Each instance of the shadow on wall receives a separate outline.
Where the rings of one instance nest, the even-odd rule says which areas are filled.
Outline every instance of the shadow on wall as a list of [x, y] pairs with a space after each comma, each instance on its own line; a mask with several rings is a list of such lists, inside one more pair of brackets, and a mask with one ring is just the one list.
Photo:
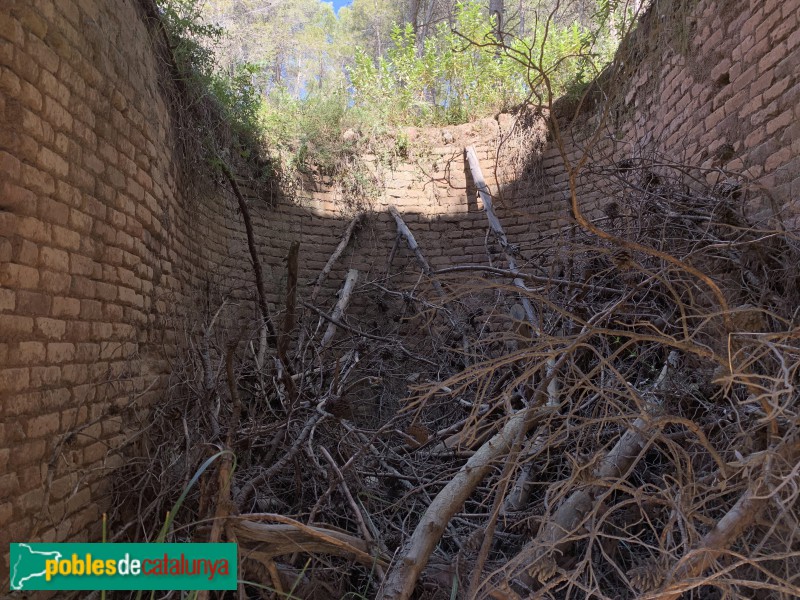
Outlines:
[[[589, 88], [581, 107], [571, 98], [560, 99], [553, 108], [562, 125], [564, 154], [572, 165], [588, 157], [577, 178], [577, 197], [588, 214], [601, 217], [610, 201], [602, 182], [624, 175], [625, 170], [646, 168], [654, 178], [662, 177], [697, 193], [708, 189], [723, 190], [734, 186], [741, 191], [742, 213], [753, 222], [795, 231], [800, 224], [800, 74], [800, 0], [755, 4], [740, 0], [726, 5], [723, 11], [714, 0], [687, 3], [683, 10], [673, 11], [671, 3], [654, 3], [631, 34], [622, 44], [614, 62]], [[559, 146], [553, 142], [541, 156], [532, 156], [525, 170], [540, 168], [547, 186], [539, 201], [559, 203], [571, 195]]]

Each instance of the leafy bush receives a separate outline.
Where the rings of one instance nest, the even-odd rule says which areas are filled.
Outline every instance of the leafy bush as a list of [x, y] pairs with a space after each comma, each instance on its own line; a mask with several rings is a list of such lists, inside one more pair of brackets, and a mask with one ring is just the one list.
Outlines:
[[546, 97], [545, 77], [555, 98], [572, 86], [594, 76], [609, 54], [589, 51], [601, 38], [576, 23], [563, 27], [551, 22], [540, 22], [533, 32], [525, 37], [510, 37], [500, 44], [496, 38], [494, 22], [486, 14], [481, 4], [470, 1], [457, 5], [454, 24], [440, 23], [432, 36], [423, 41], [421, 52], [411, 26], [395, 26], [391, 38], [394, 45], [375, 61], [364, 49], [356, 49], [355, 65], [350, 71], [355, 105], [391, 124], [449, 124], [462, 123], [495, 111], [506, 110], [533, 97]]
[[156, 0], [173, 59], [177, 77], [189, 95], [188, 102], [195, 107], [209, 101], [218, 112], [221, 121], [227, 124], [239, 145], [251, 146], [259, 136], [260, 127], [259, 118], [260, 96], [252, 81], [259, 68], [248, 63], [239, 64], [229, 73], [219, 68], [215, 56], [215, 48], [224, 34], [223, 28], [204, 22], [201, 10], [201, 0]]

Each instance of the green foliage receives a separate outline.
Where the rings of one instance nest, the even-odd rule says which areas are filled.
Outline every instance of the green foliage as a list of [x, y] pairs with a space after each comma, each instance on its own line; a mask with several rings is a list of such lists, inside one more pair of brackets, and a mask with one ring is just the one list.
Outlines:
[[[285, 0], [265, 10], [262, 0], [157, 0], [179, 75], [195, 99], [211, 100], [239, 143], [239, 147], [255, 147], [254, 141], [265, 141], [272, 155], [280, 155], [284, 174], [313, 170], [349, 180], [342, 184], [355, 192], [371, 189], [369, 178], [351, 160], [368, 144], [372, 153], [408, 157], [410, 150], [408, 139], [387, 130], [402, 125], [459, 124], [527, 102], [545, 102], [566, 93], [578, 94], [610, 59], [620, 36], [631, 20], [619, 0], [583, 0], [581, 7], [591, 7], [586, 18], [552, 16], [546, 3], [522, 1], [528, 18], [507, 25], [501, 44], [496, 38], [495, 24], [480, 0], [463, 0], [416, 31], [411, 24], [400, 25], [405, 5], [387, 0], [357, 0], [336, 14], [330, 4], [316, 0]], [[207, 23], [204, 17], [227, 27]]]
[[[228, 73], [220, 69], [216, 60], [215, 49], [223, 34], [222, 28], [205, 22], [200, 8], [202, 0], [157, 0], [163, 24], [174, 60], [177, 76], [190, 96], [187, 100], [195, 108], [207, 102], [214, 106], [222, 121], [227, 123], [239, 146], [252, 146], [260, 130], [258, 116], [261, 98], [252, 81], [259, 68], [249, 63], [239, 64]], [[206, 149], [211, 157], [217, 153], [214, 147]], [[216, 141], [206, 139], [206, 143], [214, 146]]]
[[332, 174], [341, 155], [353, 150], [354, 143], [342, 141], [342, 133], [346, 128], [348, 114], [347, 105], [347, 97], [343, 89], [331, 94], [312, 94], [303, 99], [292, 98], [285, 89], [277, 89], [260, 108], [260, 117], [265, 137], [269, 141], [273, 151], [281, 152], [289, 167], [303, 171], [316, 167], [325, 174]]
[[391, 37], [393, 44], [384, 55], [374, 59], [364, 49], [356, 48], [354, 67], [349, 70], [355, 105], [365, 111], [374, 113], [377, 118], [392, 124], [449, 124], [460, 123], [498, 111], [506, 110], [533, 97], [542, 102], [551, 94], [556, 97], [596, 74], [608, 55], [590, 51], [600, 38], [576, 23], [562, 27], [551, 21], [539, 21], [534, 30], [524, 37], [509, 36], [501, 45], [495, 37], [495, 26], [480, 2], [468, 1], [457, 4], [453, 27], [442, 22], [420, 46], [410, 25], [394, 27]]

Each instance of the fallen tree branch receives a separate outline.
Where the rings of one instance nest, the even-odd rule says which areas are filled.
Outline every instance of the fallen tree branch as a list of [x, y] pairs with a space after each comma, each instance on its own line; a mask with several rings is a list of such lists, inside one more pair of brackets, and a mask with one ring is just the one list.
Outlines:
[[528, 290], [519, 274], [515, 257], [515, 252], [509, 244], [502, 225], [494, 212], [491, 194], [482, 172], [474, 147], [468, 146], [465, 151], [476, 188], [481, 197], [486, 215], [491, 229], [506, 258], [510, 272], [514, 274], [513, 285], [521, 290], [520, 298], [527, 317], [534, 332], [541, 333], [541, 327], [538, 319], [535, 314], [531, 303], [527, 296]]
[[[396, 222], [399, 236], [404, 237], [407, 244], [414, 254], [424, 274], [430, 279], [433, 286], [440, 298], [445, 301], [447, 296], [439, 280], [434, 276], [434, 272], [418, 245], [415, 238], [400, 214], [394, 206], [389, 206], [389, 210]], [[468, 363], [467, 358], [469, 347], [469, 342], [463, 328], [452, 315], [448, 311], [448, 319], [453, 327], [461, 338], [465, 367]]]
[[430, 279], [433, 286], [437, 292], [441, 297], [445, 297], [445, 293], [440, 283], [434, 276], [434, 272], [418, 245], [414, 236], [398, 211], [394, 206], [389, 206], [389, 211], [395, 220], [398, 231], [398, 233], [404, 237], [408, 246], [412, 251], [424, 274]]
[[[537, 580], [543, 582], [550, 578], [555, 573], [556, 561], [553, 557], [556, 553], [563, 555], [573, 543], [569, 537], [583, 521], [596, 504], [596, 494], [606, 487], [595, 485], [589, 485], [575, 491], [560, 505], [551, 518], [547, 520], [535, 539], [524, 547], [510, 563], [515, 570], [520, 570], [520, 579], [529, 586]], [[597, 480], [604, 481], [620, 477], [634, 466], [647, 442], [646, 434], [653, 422], [653, 418], [649, 411], [653, 406], [647, 406], [644, 411], [624, 433], [613, 447], [600, 461], [594, 472], [594, 476]], [[677, 360], [677, 352], [672, 350], [653, 387], [657, 391], [664, 382], [669, 367], [674, 366]]]
[[[474, 182], [483, 202], [484, 210], [495, 238], [500, 245], [506, 258], [509, 270], [515, 275], [512, 284], [520, 290], [519, 297], [534, 337], [539, 337], [543, 333], [541, 324], [528, 297], [529, 291], [519, 273], [515, 258], [516, 250], [509, 245], [504, 229], [494, 211], [491, 194], [483, 176], [479, 161], [473, 147], [468, 145], [465, 151]], [[559, 382], [557, 377], [549, 377], [550, 381], [548, 392], [548, 406], [558, 406], [558, 396]], [[551, 357], [548, 363], [548, 377], [554, 368], [554, 361]]]
[[[546, 389], [552, 373], [540, 382], [529, 407], [521, 410], [510, 417], [503, 428], [476, 451], [459, 471], [436, 496], [420, 520], [402, 552], [394, 561], [387, 575], [385, 585], [379, 598], [383, 600], [407, 600], [411, 597], [417, 581], [429, 558], [450, 520], [482, 480], [488, 475], [496, 460], [508, 452], [518, 438], [526, 433], [540, 418], [549, 413], [543, 406], [546, 400]], [[562, 365], [569, 354], [563, 353], [557, 364]]]
[[357, 269], [350, 269], [347, 275], [343, 286], [339, 294], [339, 298], [333, 312], [328, 326], [320, 344], [322, 349], [326, 349], [336, 333], [336, 325], [340, 320], [349, 305], [351, 295], [357, 281], [359, 273]]
[[[250, 548], [257, 550], [265, 559], [300, 552], [313, 554], [320, 553], [350, 558], [368, 566], [376, 564], [385, 566], [387, 562], [385, 557], [375, 556], [369, 553], [370, 547], [364, 540], [337, 530], [307, 525], [280, 515], [255, 513], [233, 520], [230, 527], [244, 553]], [[255, 519], [268, 519], [278, 522], [272, 524], [258, 523]]]
[[353, 217], [348, 225], [339, 243], [315, 281], [310, 298], [311, 303], [315, 301], [320, 291], [322, 285], [332, 269], [334, 265], [339, 259], [349, 244], [355, 230], [361, 223], [365, 216], [365, 212], [360, 212]]
[[[339, 481], [339, 486], [348, 502], [353, 512], [362, 534], [368, 545], [375, 545], [376, 541], [366, 523], [359, 507], [355, 501], [346, 482], [343, 474], [333, 458], [325, 447], [320, 447], [320, 451], [325, 459], [329, 464], [336, 477]], [[381, 581], [385, 576], [385, 572], [379, 564], [376, 569]]]
[[410, 351], [396, 340], [367, 333], [345, 324], [329, 315], [318, 308], [301, 300], [300, 303], [305, 307], [315, 312], [324, 319], [340, 328], [350, 332], [361, 337], [390, 344], [394, 347], [398, 348], [408, 356], [417, 360], [423, 362], [432, 366], [437, 367], [437, 363], [433, 362]]
[[793, 466], [793, 477], [783, 480], [783, 484], [796, 485], [797, 473], [797, 462], [800, 457], [800, 440], [796, 437], [781, 444], [772, 454], [765, 456], [764, 462], [763, 476], [756, 478], [733, 506], [702, 539], [698, 546], [681, 559], [668, 576], [666, 585], [659, 593], [643, 597], [661, 600], [676, 600], [685, 592], [697, 584], [691, 580], [700, 577], [727, 548], [732, 545], [751, 524], [756, 521], [768, 504], [773, 492], [770, 488], [770, 465], [779, 460]]

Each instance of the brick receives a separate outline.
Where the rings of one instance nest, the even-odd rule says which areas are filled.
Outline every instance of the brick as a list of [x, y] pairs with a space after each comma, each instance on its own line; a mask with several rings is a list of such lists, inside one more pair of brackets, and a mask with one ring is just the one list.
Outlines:
[[13, 514], [13, 506], [11, 502], [5, 502], [0, 505], [0, 523], [5, 523], [10, 522], [11, 518]]
[[14, 311], [16, 303], [16, 295], [14, 291], [9, 289], [0, 288], [0, 312]]
[[40, 317], [36, 319], [36, 328], [38, 333], [49, 339], [59, 340], [63, 338], [66, 328], [66, 321], [44, 317]]
[[779, 61], [787, 55], [786, 42], [781, 42], [759, 60], [758, 65], [760, 72], [763, 72], [772, 67]]
[[[4, 18], [0, 20], [0, 37], [5, 39], [20, 47], [24, 47], [24, 31], [19, 21], [13, 18]], [[0, 522], [4, 522], [1, 519]]]
[[783, 39], [788, 35], [797, 30], [797, 22], [793, 19], [785, 18], [769, 32], [769, 37], [770, 41], [773, 45]]
[[764, 17], [756, 28], [755, 32], [755, 36], [757, 40], [768, 38], [770, 39], [771, 43], [774, 43], [774, 37], [770, 34], [776, 29], [776, 25], [780, 22], [781, 18], [780, 13], [778, 10], [771, 11], [767, 10]]
[[28, 165], [22, 165], [21, 170], [21, 181], [22, 185], [34, 192], [46, 196], [55, 193], [55, 181], [52, 176], [48, 173], [35, 167]]
[[0, 476], [0, 499], [7, 499], [17, 495], [19, 491], [19, 483], [17, 474], [12, 472], [13, 473], [5, 473]]
[[57, 177], [66, 177], [69, 172], [69, 166], [66, 160], [43, 145], [40, 149], [38, 157], [38, 163], [41, 168]]
[[21, 165], [18, 159], [7, 152], [0, 152], [0, 172], [3, 172], [5, 177], [9, 180], [19, 180], [21, 176]]
[[0, 210], [12, 212], [19, 215], [32, 215], [36, 213], [37, 198], [36, 194], [24, 187], [14, 184], [9, 181], [5, 181], [0, 192]]
[[41, 438], [48, 435], [51, 435], [59, 431], [60, 425], [60, 418], [59, 414], [49, 414], [30, 418], [26, 424], [25, 430], [26, 436], [32, 439]]
[[767, 122], [766, 129], [767, 134], [771, 135], [777, 131], [787, 126], [794, 121], [793, 113], [791, 109], [785, 111], [776, 117]]
[[774, 77], [774, 71], [770, 70], [761, 75], [751, 86], [749, 90], [750, 95], [755, 95], [760, 93], [767, 89], [772, 84]]
[[85, 299], [80, 301], [81, 305], [80, 318], [88, 320], [97, 320], [102, 319], [103, 315], [102, 307], [102, 303], [95, 300]]
[[40, 282], [39, 286], [41, 290], [49, 292], [53, 294], [64, 294], [70, 289], [71, 279], [69, 275], [64, 273], [58, 273], [47, 270], [42, 270], [40, 273]]
[[767, 136], [766, 127], [762, 126], [752, 131], [745, 139], [744, 143], [746, 148], [752, 148], [756, 146], [765, 140]]
[[85, 383], [88, 378], [88, 372], [85, 365], [79, 364], [74, 365], [66, 365], [61, 368], [61, 382], [66, 385], [75, 385]]
[[80, 313], [80, 301], [74, 298], [59, 297], [55, 297], [52, 301], [51, 316], [56, 317], [60, 317], [64, 316], [69, 317], [77, 317]]
[[21, 265], [13, 263], [7, 263], [0, 266], [0, 285], [11, 288], [28, 289], [37, 289], [39, 282], [39, 274], [38, 270], [29, 266]]
[[42, 266], [46, 267], [55, 271], [65, 272], [69, 270], [69, 254], [64, 250], [48, 247], [43, 247], [40, 251], [40, 259]]
[[70, 228], [82, 233], [87, 234], [91, 232], [93, 221], [91, 216], [77, 210], [71, 208], [70, 212], [69, 221]]
[[40, 342], [19, 342], [16, 352], [16, 358], [19, 363], [32, 363], [45, 361], [46, 353], [46, 349], [44, 344]]
[[[41, 485], [43, 478], [42, 474], [43, 468], [46, 473], [47, 465], [33, 465], [18, 470], [18, 474], [21, 488], [26, 489], [38, 488]], [[38, 497], [39, 506], [41, 504], [43, 497], [39, 492]]]
[[50, 295], [37, 292], [19, 290], [17, 293], [17, 313], [23, 315], [49, 315], [52, 299]]
[[93, 298], [95, 294], [95, 282], [83, 276], [74, 276], [71, 278], [70, 291], [70, 295], [77, 298]]
[[43, 222], [33, 217], [24, 217], [18, 220], [17, 229], [18, 234], [25, 238], [38, 243], [42, 243], [46, 244], [50, 242], [51, 236], [51, 225]]
[[764, 164], [764, 168], [766, 172], [769, 172], [784, 164], [790, 160], [792, 156], [791, 148], [784, 147], [774, 154], [770, 156]]
[[53, 98], [49, 96], [44, 96], [44, 116], [47, 120], [56, 130], [69, 132], [72, 130], [73, 118], [67, 110]]
[[[14, 249], [11, 242], [5, 237], [0, 237], [0, 263], [6, 263], [11, 261], [14, 253]], [[4, 213], [0, 209], [0, 217]]]
[[4, 91], [11, 97], [17, 97], [21, 92], [22, 81], [10, 68], [6, 67], [0, 66], [0, 90]]
[[777, 81], [777, 82], [764, 92], [763, 97], [763, 102], [769, 102], [773, 100], [782, 94], [788, 87], [790, 83], [789, 78], [784, 78]]
[[116, 300], [118, 293], [117, 286], [110, 284], [100, 282], [96, 282], [96, 297], [100, 300], [109, 302]]
[[794, 50], [796, 47], [800, 46], [800, 27], [788, 37], [787, 42], [787, 49], [790, 51]]
[[75, 344], [62, 342], [63, 343], [47, 343], [47, 360], [51, 363], [61, 363], [68, 362], [74, 359], [75, 353]]
[[0, 369], [0, 391], [7, 393], [19, 392], [28, 388], [30, 381], [30, 373], [28, 368]]
[[75, 275], [79, 275], [92, 276], [100, 274], [100, 270], [99, 265], [96, 264], [95, 261], [88, 257], [80, 254], [72, 253], [70, 256], [70, 272]]
[[26, 266], [35, 267], [38, 263], [39, 249], [37, 245], [27, 240], [21, 240], [18, 246], [17, 251], [15, 254], [16, 262]]
[[66, 327], [65, 339], [75, 342], [87, 341], [87, 340], [91, 339], [91, 324], [83, 321], [68, 321]]
[[65, 228], [54, 224], [52, 230], [53, 233], [52, 240], [54, 244], [62, 248], [74, 251], [80, 249], [80, 234]]
[[28, 43], [25, 47], [26, 51], [38, 62], [41, 67], [52, 73], [57, 72], [60, 61], [56, 53], [43, 42], [35, 37], [28, 39]]
[[69, 207], [61, 202], [48, 197], [41, 197], [38, 202], [38, 208], [37, 213], [43, 221], [59, 224], [67, 222], [69, 213]]

